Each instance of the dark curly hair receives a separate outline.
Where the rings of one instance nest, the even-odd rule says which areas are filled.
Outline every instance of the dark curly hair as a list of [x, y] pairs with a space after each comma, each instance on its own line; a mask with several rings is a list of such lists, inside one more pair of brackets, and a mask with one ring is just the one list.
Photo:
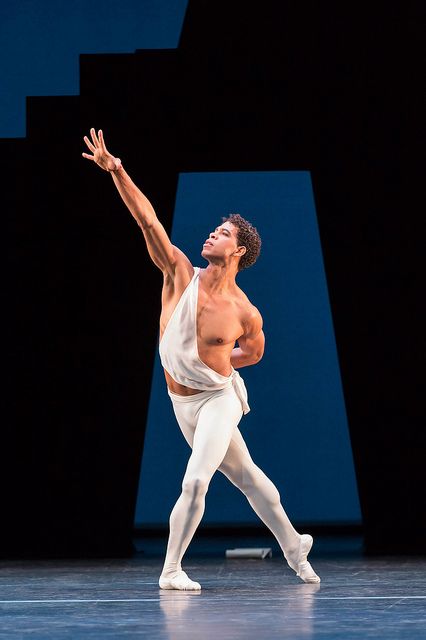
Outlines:
[[229, 217], [222, 217], [222, 222], [229, 222], [237, 228], [237, 245], [246, 247], [246, 252], [240, 259], [238, 267], [238, 272], [253, 265], [256, 261], [260, 253], [261, 245], [261, 239], [256, 228], [239, 214], [229, 214]]

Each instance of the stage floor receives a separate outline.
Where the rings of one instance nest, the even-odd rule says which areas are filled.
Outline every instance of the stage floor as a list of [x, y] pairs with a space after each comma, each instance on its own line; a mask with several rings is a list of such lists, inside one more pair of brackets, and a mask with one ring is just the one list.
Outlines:
[[[333, 553], [333, 547], [324, 547], [310, 558], [316, 570], [322, 577], [321, 585], [304, 585], [283, 562], [273, 544], [273, 558], [262, 560], [226, 560], [223, 556], [223, 540], [211, 545], [201, 540], [183, 566], [191, 577], [202, 583], [202, 593], [160, 591], [157, 582], [161, 566], [161, 557], [153, 542], [139, 543], [143, 550], [131, 559], [20, 561], [0, 561], [0, 640], [22, 639], [43, 640], [47, 638], [76, 640], [165, 639], [235, 640], [240, 639], [360, 639], [372, 638], [417, 640], [426, 637], [426, 560], [413, 558], [366, 558], [353, 551]], [[254, 546], [252, 541], [244, 545], [241, 540], [231, 546]], [[256, 542], [255, 546], [263, 546], [264, 540]]]

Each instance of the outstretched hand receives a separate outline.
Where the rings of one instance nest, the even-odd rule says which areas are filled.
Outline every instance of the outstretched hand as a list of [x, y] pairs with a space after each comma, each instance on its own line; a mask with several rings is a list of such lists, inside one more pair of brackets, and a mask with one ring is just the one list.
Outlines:
[[84, 136], [84, 140], [87, 146], [94, 155], [90, 155], [86, 153], [82, 153], [82, 156], [87, 159], [93, 161], [106, 171], [115, 171], [119, 169], [121, 165], [121, 160], [115, 157], [107, 151], [104, 140], [102, 130], [99, 130], [97, 135], [94, 128], [90, 128], [91, 142], [87, 136]]

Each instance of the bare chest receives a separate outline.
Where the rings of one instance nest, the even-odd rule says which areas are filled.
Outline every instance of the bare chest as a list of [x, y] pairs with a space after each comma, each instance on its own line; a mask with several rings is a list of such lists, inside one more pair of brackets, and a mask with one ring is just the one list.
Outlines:
[[239, 306], [234, 301], [217, 297], [211, 297], [200, 289], [198, 293], [198, 300], [196, 313], [197, 323], [197, 337], [200, 345], [206, 346], [234, 344], [237, 339], [242, 335], [243, 331]]

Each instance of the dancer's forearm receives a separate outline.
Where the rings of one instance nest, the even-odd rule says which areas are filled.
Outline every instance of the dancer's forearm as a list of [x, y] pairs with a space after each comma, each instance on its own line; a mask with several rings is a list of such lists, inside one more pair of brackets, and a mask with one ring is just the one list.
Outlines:
[[241, 348], [237, 347], [232, 350], [230, 360], [232, 366], [236, 369], [255, 364], [260, 361], [261, 355], [250, 353], [252, 354], [245, 353]]
[[111, 172], [112, 178], [124, 202], [139, 226], [145, 229], [151, 227], [156, 217], [155, 211], [148, 199], [133, 182], [122, 166], [117, 170]]

